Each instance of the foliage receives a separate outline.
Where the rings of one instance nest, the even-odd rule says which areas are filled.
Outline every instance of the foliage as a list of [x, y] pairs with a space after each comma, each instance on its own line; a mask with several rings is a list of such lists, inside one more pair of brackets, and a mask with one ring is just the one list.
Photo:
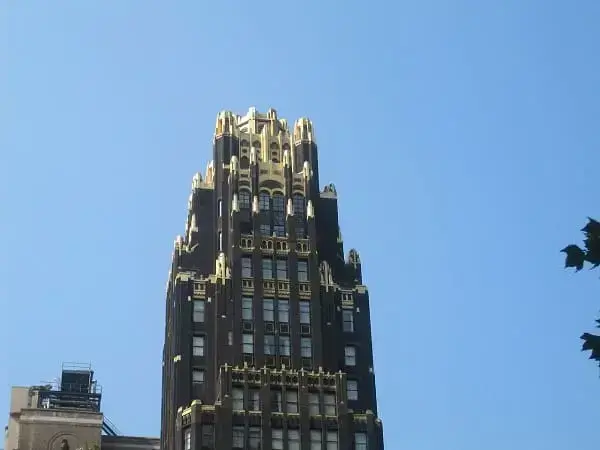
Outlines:
[[[560, 251], [566, 253], [565, 264], [565, 268], [574, 268], [577, 272], [583, 269], [586, 264], [591, 265], [591, 270], [600, 266], [600, 222], [588, 217], [588, 222], [581, 231], [584, 233], [583, 248], [573, 244], [569, 245]], [[600, 336], [589, 333], [585, 333], [580, 337], [583, 340], [582, 351], [591, 351], [590, 358], [600, 363]], [[599, 329], [600, 327], [600, 319], [595, 320]]]

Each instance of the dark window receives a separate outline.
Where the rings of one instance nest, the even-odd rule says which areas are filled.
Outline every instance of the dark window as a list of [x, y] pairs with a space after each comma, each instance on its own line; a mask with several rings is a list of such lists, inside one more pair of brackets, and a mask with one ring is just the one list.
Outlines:
[[267, 355], [275, 355], [275, 336], [273, 335], [264, 335], [264, 354]]
[[337, 450], [339, 449], [338, 444], [338, 436], [337, 431], [328, 431], [326, 435], [326, 450]]
[[233, 388], [232, 391], [232, 406], [233, 410], [238, 411], [243, 411], [244, 409], [244, 392], [242, 388]]
[[264, 321], [268, 321], [273, 322], [274, 320], [274, 300], [272, 299], [263, 299], [263, 317]]
[[300, 450], [300, 435], [299, 430], [293, 429], [288, 429], [288, 450]]
[[205, 371], [201, 369], [193, 369], [192, 374], [192, 381], [193, 385], [200, 386], [200, 387], [204, 385], [205, 379]]
[[272, 431], [272, 450], [283, 450], [284, 448], [283, 435], [283, 430], [281, 429], [277, 429], [273, 428]]
[[270, 209], [270, 197], [268, 193], [262, 192], [259, 195], [259, 207], [260, 211], [269, 211]]
[[310, 430], [310, 450], [322, 450], [322, 431], [320, 430]]
[[286, 235], [285, 230], [285, 225], [281, 224], [275, 224], [273, 227], [273, 232], [276, 236], [280, 237], [284, 237]]
[[233, 429], [232, 447], [235, 449], [243, 449], [244, 447], [244, 440], [245, 442], [244, 435], [244, 426], [234, 426]]
[[242, 300], [242, 319], [250, 321], [253, 320], [253, 316], [252, 305], [253, 301], [252, 297], [243, 297]]
[[263, 223], [261, 224], [260, 225], [260, 233], [265, 236], [269, 236], [272, 234], [271, 231], [271, 225], [268, 223]]
[[262, 261], [262, 269], [263, 279], [272, 279], [273, 277], [273, 260], [269, 258], [263, 258]]
[[184, 450], [191, 450], [191, 430], [187, 429], [184, 433]]
[[309, 415], [314, 416], [319, 415], [320, 413], [320, 409], [319, 394], [317, 393], [309, 393], [308, 400], [309, 411]]
[[294, 215], [303, 216], [304, 214], [305, 206], [304, 199], [303, 195], [295, 194], [292, 198], [294, 213]]
[[282, 395], [281, 391], [271, 391], [271, 410], [274, 412], [283, 412], [282, 409]]
[[194, 300], [193, 303], [193, 321], [196, 322], [204, 322], [205, 320], [205, 301], [203, 300]]
[[241, 191], [240, 190], [238, 200], [239, 198], [239, 205], [240, 209], [249, 209], [251, 204], [251, 197], [249, 192], [247, 191]]
[[249, 278], [253, 277], [252, 272], [252, 259], [249, 257], [242, 257], [242, 277]]
[[273, 211], [276, 215], [279, 214], [283, 215], [285, 212], [285, 198], [283, 195], [279, 194], [274, 194], [272, 199], [273, 207], [272, 206]]
[[286, 412], [289, 413], [298, 413], [298, 392], [294, 390], [287, 390], [286, 393]]
[[326, 415], [335, 416], [336, 414], [336, 407], [335, 394], [331, 394], [327, 393], [323, 395], [324, 403], [323, 401], [324, 409], [324, 414]]
[[261, 447], [261, 431], [260, 427], [249, 427], [248, 445], [250, 450], [259, 450]]
[[208, 425], [204, 424], [206, 425], [202, 425], [202, 446], [211, 448], [214, 447], [214, 426], [212, 425]]
[[344, 310], [342, 311], [343, 319], [343, 331], [346, 332], [354, 332], [354, 318], [353, 311], [351, 310]]
[[280, 280], [284, 280], [288, 278], [288, 261], [286, 260], [277, 260], [277, 279]]
[[287, 300], [278, 300], [278, 322], [283, 323], [288, 323], [289, 321], [289, 301]]
[[303, 282], [309, 281], [308, 280], [308, 262], [306, 261], [298, 261], [298, 281]]
[[259, 390], [257, 389], [250, 389], [249, 392], [249, 401], [248, 410], [253, 411], [259, 411], [260, 409], [260, 399]]

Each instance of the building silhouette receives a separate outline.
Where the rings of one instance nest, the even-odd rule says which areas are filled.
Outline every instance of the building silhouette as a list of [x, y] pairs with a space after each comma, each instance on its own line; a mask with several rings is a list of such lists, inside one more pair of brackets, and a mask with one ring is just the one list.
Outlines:
[[166, 291], [166, 317], [163, 369], [161, 448], [165, 450], [232, 449], [293, 450], [383, 450], [383, 428], [377, 412], [368, 291], [363, 283], [359, 253], [351, 249], [345, 257], [338, 219], [337, 192], [332, 184], [320, 190], [317, 146], [312, 122], [305, 118], [297, 120], [291, 130], [272, 108], [264, 115], [252, 108], [244, 117], [225, 111], [217, 115], [212, 158], [203, 177], [198, 173], [193, 178], [184, 235], [176, 237]]

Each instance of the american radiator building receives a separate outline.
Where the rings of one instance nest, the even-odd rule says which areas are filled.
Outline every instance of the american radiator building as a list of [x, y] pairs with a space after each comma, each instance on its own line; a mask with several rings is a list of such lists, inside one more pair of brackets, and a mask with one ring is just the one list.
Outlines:
[[377, 411], [368, 290], [363, 283], [360, 256], [355, 249], [345, 254], [339, 225], [336, 187], [330, 184], [320, 190], [317, 146], [312, 122], [305, 118], [297, 120], [292, 128], [271, 109], [264, 115], [252, 107], [244, 117], [225, 111], [217, 115], [212, 156], [204, 176], [198, 173], [193, 177], [184, 234], [176, 238], [167, 286], [165, 339], [164, 343], [161, 446], [163, 450], [235, 449], [258, 450], [383, 450], [382, 424]]

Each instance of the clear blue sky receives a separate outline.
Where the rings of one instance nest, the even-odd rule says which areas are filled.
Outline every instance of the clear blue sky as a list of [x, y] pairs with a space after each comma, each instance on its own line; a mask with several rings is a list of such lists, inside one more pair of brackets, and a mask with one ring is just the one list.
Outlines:
[[104, 411], [125, 433], [159, 435], [164, 292], [174, 236], [183, 232], [191, 175], [207, 166], [216, 113], [223, 108], [243, 113], [252, 105], [264, 110], [272, 106], [291, 121], [306, 114], [314, 121], [319, 145], [322, 183], [335, 182], [340, 199], [342, 232], [346, 246], [359, 249], [371, 295], [378, 394], [387, 448], [419, 450], [596, 450], [600, 407], [598, 369], [579, 352], [581, 332], [591, 330], [600, 304], [600, 279], [590, 272], [575, 275], [562, 270], [561, 247], [576, 240], [587, 215], [598, 215], [597, 167], [600, 163], [600, 64], [600, 2], [531, 0], [315, 2], [6, 1], [0, 3], [0, 282], [2, 345], [0, 405], [7, 412], [9, 385], [34, 383], [57, 376], [62, 361], [92, 361], [105, 391]]

